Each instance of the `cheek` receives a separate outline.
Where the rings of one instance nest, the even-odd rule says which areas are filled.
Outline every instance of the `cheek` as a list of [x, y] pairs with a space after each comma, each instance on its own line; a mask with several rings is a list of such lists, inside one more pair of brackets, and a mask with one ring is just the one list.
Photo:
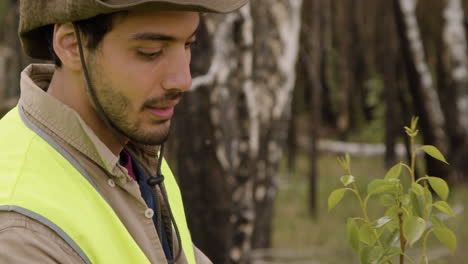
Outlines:
[[132, 69], [132, 70], [125, 73], [125, 78], [122, 79], [119, 85], [124, 92], [131, 103], [132, 109], [136, 111], [141, 111], [144, 104], [150, 99], [161, 96], [162, 92], [157, 89], [158, 85], [158, 71], [153, 69], [137, 70]]
[[187, 56], [186, 54], [188, 62], [190, 63], [191, 61], [192, 55], [192, 51], [190, 48], [187, 52]]
[[164, 60], [156, 61], [143, 61], [130, 52], [120, 52], [113, 56], [109, 56], [109, 60], [107, 62], [108, 70], [106, 71], [107, 79], [112, 81], [112, 85], [124, 93], [131, 103], [133, 109], [140, 110], [143, 104], [150, 98], [160, 96], [162, 95], [163, 91], [159, 91], [160, 84], [165, 72]]

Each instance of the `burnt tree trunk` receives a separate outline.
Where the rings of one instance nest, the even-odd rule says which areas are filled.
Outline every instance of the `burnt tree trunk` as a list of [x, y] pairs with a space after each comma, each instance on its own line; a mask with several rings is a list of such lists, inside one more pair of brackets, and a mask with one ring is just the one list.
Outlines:
[[287, 137], [288, 121], [290, 117], [292, 92], [295, 81], [295, 65], [298, 58], [301, 0], [282, 0], [278, 1], [258, 0], [247, 5], [238, 12], [223, 16], [215, 15], [206, 16], [206, 39], [212, 41], [212, 46], [201, 43], [200, 52], [194, 52], [193, 71], [198, 74], [193, 83], [193, 89], [178, 108], [175, 123], [175, 141], [170, 150], [177, 158], [177, 171], [186, 207], [188, 220], [195, 243], [216, 263], [250, 263], [249, 256], [252, 249], [271, 246], [271, 224], [279, 163]]

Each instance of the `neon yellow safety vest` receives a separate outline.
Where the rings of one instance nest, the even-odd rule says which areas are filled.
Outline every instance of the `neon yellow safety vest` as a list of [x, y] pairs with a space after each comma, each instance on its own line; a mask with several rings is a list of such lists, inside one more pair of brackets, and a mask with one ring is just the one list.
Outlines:
[[[151, 263], [148, 259], [86, 173], [71, 156], [67, 153], [49, 136], [25, 118], [21, 108], [14, 108], [0, 122], [0, 211], [13, 211], [24, 215], [42, 223], [52, 229], [79, 254], [85, 263], [104, 264], [118, 264]], [[180, 232], [183, 251], [189, 264], [196, 264], [190, 234], [187, 226], [179, 188], [165, 160], [161, 170], [165, 176], [165, 183], [171, 207]]]

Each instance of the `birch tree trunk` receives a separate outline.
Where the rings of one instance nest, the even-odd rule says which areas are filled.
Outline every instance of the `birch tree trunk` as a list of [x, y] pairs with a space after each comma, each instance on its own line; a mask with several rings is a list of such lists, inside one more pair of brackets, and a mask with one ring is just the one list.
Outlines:
[[445, 24], [442, 37], [443, 41], [443, 59], [444, 85], [448, 92], [455, 101], [451, 103], [447, 109], [448, 113], [446, 114], [448, 122], [447, 129], [451, 140], [450, 157], [456, 168], [458, 176], [466, 176], [468, 167], [465, 161], [468, 151], [468, 72], [467, 42], [464, 25], [465, 18], [461, 0], [444, 0], [446, 7], [443, 13]]
[[212, 41], [213, 47], [203, 46], [201, 52], [194, 54], [193, 72], [203, 73], [194, 79], [192, 92], [188, 94], [178, 108], [175, 123], [175, 141], [170, 151], [176, 153], [177, 171], [187, 211], [187, 216], [195, 243], [216, 263], [249, 263], [249, 254], [253, 247], [270, 247], [271, 225], [279, 162], [286, 139], [292, 94], [295, 78], [295, 66], [298, 55], [299, 43], [301, 0], [258, 0], [250, 3], [238, 12], [223, 16], [215, 15], [206, 16], [206, 38]]
[[[448, 150], [448, 139], [444, 130], [445, 126], [445, 120], [437, 92], [434, 86], [431, 74], [427, 63], [423, 45], [419, 28], [415, 13], [418, 0], [394, 0], [396, 15], [395, 15], [400, 37], [400, 43], [408, 74], [408, 79], [410, 90], [412, 94], [413, 102], [416, 107], [416, 111], [420, 118], [423, 135], [425, 144], [429, 144], [437, 146], [442, 152], [446, 154]], [[449, 173], [448, 168], [441, 164], [431, 161], [427, 163], [428, 172], [429, 174], [447, 178]], [[427, 159], [432, 159], [428, 156]]]

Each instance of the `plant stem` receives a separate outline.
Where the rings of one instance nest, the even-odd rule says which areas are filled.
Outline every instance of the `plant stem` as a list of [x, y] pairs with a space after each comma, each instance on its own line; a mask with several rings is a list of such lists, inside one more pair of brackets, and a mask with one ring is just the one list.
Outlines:
[[[358, 199], [363, 213], [365, 223], [371, 226], [371, 223], [368, 216], [367, 211], [367, 203], [369, 196], [366, 197], [365, 201], [362, 200], [358, 187], [356, 183], [353, 183], [354, 191]], [[379, 246], [383, 246], [377, 233], [375, 229], [372, 228], [376, 241], [377, 242]]]
[[366, 210], [365, 206], [360, 194], [359, 189], [356, 183], [353, 183], [354, 191], [359, 201], [361, 209], [362, 209], [364, 218], [367, 222], [369, 221]]
[[427, 239], [429, 235], [429, 234], [433, 232], [433, 229], [430, 229], [424, 236], [423, 242], [422, 257], [426, 256], [427, 240]]
[[[398, 215], [399, 217], [399, 223], [400, 241], [400, 246], [402, 253], [401, 251], [400, 258], [400, 264], [404, 264], [405, 259], [405, 255], [406, 239], [404, 236], [403, 229], [403, 213], [401, 212], [400, 211]], [[401, 204], [398, 205], [401, 206]]]
[[411, 155], [411, 170], [410, 170], [412, 182], [413, 184], [415, 181], [415, 169], [416, 151], [414, 149], [414, 137], [412, 136], [410, 136]]

